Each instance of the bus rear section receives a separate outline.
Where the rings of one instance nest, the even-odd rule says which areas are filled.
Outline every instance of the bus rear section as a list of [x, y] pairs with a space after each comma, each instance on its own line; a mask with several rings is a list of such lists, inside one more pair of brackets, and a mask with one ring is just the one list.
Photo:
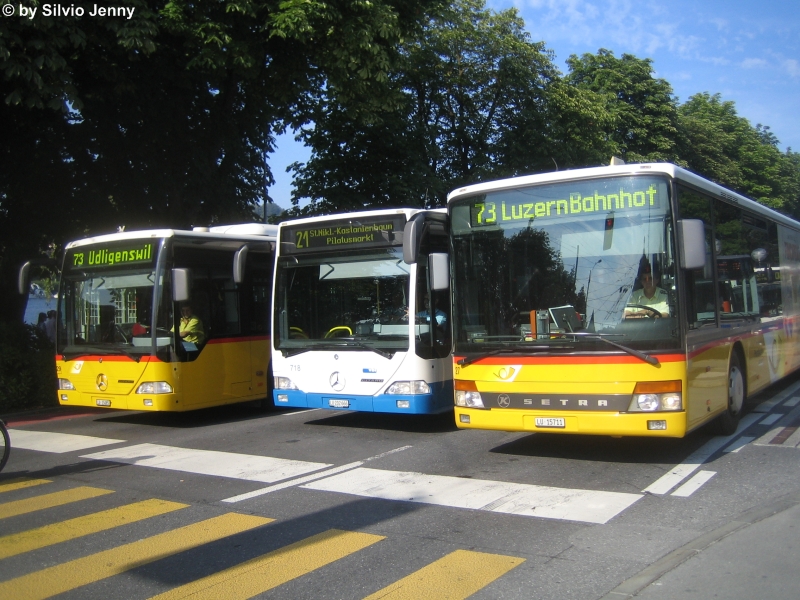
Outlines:
[[[279, 232], [280, 244], [276, 266], [273, 324], [273, 371], [275, 379], [274, 400], [276, 406], [405, 414], [430, 414], [452, 411], [452, 362], [449, 357], [448, 295], [429, 292], [425, 269], [403, 262], [402, 244], [404, 225], [415, 210], [386, 210], [304, 219], [281, 224]], [[446, 245], [446, 237], [441, 235], [438, 242]]]
[[60, 286], [56, 359], [59, 402], [63, 405], [93, 406], [114, 409], [157, 411], [183, 411], [237, 402], [271, 399], [269, 312], [276, 227], [257, 224], [200, 231], [163, 230], [121, 233], [78, 241], [67, 246]]
[[800, 225], [778, 213], [670, 164], [646, 164], [604, 167], [538, 175], [469, 186], [450, 194], [448, 209], [451, 246], [456, 423], [458, 427], [562, 433], [679, 437], [715, 419], [720, 433], [734, 433], [747, 397], [800, 367], [796, 329], [800, 305], [795, 292], [800, 270]]

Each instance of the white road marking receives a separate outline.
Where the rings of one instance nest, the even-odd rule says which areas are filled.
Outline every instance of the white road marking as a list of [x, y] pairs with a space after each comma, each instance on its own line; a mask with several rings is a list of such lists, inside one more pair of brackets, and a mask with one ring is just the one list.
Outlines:
[[642, 491], [658, 495], [662, 495], [667, 493], [702, 465], [714, 453], [731, 442], [741, 433], [759, 419], [761, 415], [751, 413], [742, 418], [735, 434], [728, 436], [720, 436], [714, 437], [688, 457], [685, 462], [675, 466], [670, 471]]
[[701, 470], [687, 482], [670, 495], [682, 497], [687, 497], [691, 495], [705, 483], [713, 477], [717, 472]]
[[290, 487], [298, 486], [305, 483], [327, 477], [338, 473], [356, 468], [361, 466], [366, 462], [380, 458], [398, 452], [411, 448], [413, 446], [403, 446], [360, 461], [358, 461], [295, 479], [287, 481], [271, 486], [232, 497], [224, 499], [221, 502], [234, 503]]
[[323, 410], [319, 408], [316, 408], [312, 409], [307, 409], [288, 412], [282, 413], [281, 416], [292, 416], [300, 414], [304, 414], [310, 412], [321, 410]]
[[180, 448], [153, 444], [141, 444], [123, 448], [95, 453], [81, 456], [87, 458], [199, 474], [270, 483], [299, 476], [332, 466], [328, 464], [224, 452]]
[[783, 405], [787, 407], [793, 407], [800, 403], [800, 396], [796, 396], [792, 398], [791, 398], [784, 403]]
[[795, 394], [800, 388], [800, 382], [798, 382], [786, 389], [779, 395], [768, 401], [763, 402], [754, 408], [754, 412], [763, 413], [768, 413], [778, 404]]
[[16, 448], [53, 453], [64, 453], [84, 450], [101, 446], [123, 443], [127, 440], [111, 439], [80, 435], [48, 432], [41, 432], [17, 429], [8, 429], [12, 448]]
[[767, 416], [758, 423], [764, 425], [771, 425], [782, 418], [784, 415], [781, 413], [772, 413]]
[[350, 494], [366, 497], [400, 501], [408, 501], [456, 508], [479, 510], [523, 516], [577, 521], [600, 524], [605, 523], [641, 498], [639, 494], [560, 488], [415, 473], [358, 468], [353, 470], [301, 486], [306, 489]]
[[727, 447], [723, 451], [726, 453], [737, 453], [744, 447], [755, 439], [755, 437], [743, 436], [738, 438], [735, 442]]

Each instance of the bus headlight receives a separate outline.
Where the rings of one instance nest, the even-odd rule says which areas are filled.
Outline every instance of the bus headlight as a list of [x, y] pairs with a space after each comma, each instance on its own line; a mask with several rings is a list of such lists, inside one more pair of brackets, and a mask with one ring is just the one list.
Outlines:
[[455, 405], [460, 407], [477, 408], [485, 408], [482, 399], [480, 392], [475, 391], [457, 390], [455, 392]]
[[682, 384], [680, 380], [673, 381], [641, 382], [637, 383], [629, 407], [629, 412], [682, 411]]
[[67, 379], [60, 378], [57, 380], [58, 384], [58, 389], [61, 390], [75, 390], [75, 388], [73, 384]]
[[159, 381], [157, 382], [144, 382], [136, 389], [136, 394], [166, 394], [173, 393], [173, 389], [171, 385], [164, 381]]
[[467, 380], [454, 380], [455, 396], [455, 405], [460, 407], [477, 408], [485, 408], [482, 399], [481, 395], [477, 388], [475, 381]]
[[275, 389], [290, 390], [298, 390], [298, 388], [290, 378], [286, 377], [278, 376], [274, 376], [274, 385]]
[[412, 381], [399, 381], [392, 383], [386, 391], [386, 394], [393, 395], [407, 395], [430, 394], [431, 392], [430, 386], [424, 381], [420, 380], [416, 380]]

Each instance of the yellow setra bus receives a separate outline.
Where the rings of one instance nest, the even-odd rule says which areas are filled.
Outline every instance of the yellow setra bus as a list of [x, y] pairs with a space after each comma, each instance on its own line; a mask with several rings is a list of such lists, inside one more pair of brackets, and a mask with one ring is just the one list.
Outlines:
[[468, 186], [450, 193], [448, 200], [450, 242], [449, 279], [432, 282], [436, 289], [451, 285], [454, 360], [455, 418], [459, 428], [625, 436], [681, 436], [716, 418], [721, 434], [735, 432], [746, 397], [799, 368], [800, 356], [797, 327], [800, 310], [800, 223], [672, 164], [630, 164], [528, 176]]
[[181, 231], [168, 229], [117, 233], [74, 241], [66, 245], [59, 288], [56, 335], [56, 364], [59, 402], [63, 405], [151, 411], [183, 411], [231, 403], [258, 400], [271, 401], [269, 318], [277, 225], [246, 224]]

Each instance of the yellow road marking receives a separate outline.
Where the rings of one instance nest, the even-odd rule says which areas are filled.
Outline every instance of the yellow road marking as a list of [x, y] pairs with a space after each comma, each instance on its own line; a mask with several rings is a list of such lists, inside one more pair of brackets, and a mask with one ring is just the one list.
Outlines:
[[415, 600], [421, 598], [428, 600], [460, 600], [468, 597], [526, 560], [521, 558], [462, 550], [457, 550], [385, 588], [369, 596], [364, 600]]
[[156, 596], [150, 600], [170, 600], [182, 598], [217, 600], [223, 598], [227, 600], [243, 600], [255, 596], [369, 546], [385, 538], [377, 535], [337, 530], [329, 530], [240, 564], [210, 576], [198, 580]]
[[117, 547], [0, 583], [0, 598], [13, 598], [17, 600], [35, 600], [47, 598], [124, 572], [181, 552], [272, 522], [274, 519], [231, 513], [227, 513], [220, 516]]
[[27, 499], [0, 504], [0, 519], [12, 517], [62, 505], [107, 494], [113, 493], [114, 491], [83, 486], [58, 492], [50, 493]]
[[138, 521], [184, 508], [189, 505], [155, 499], [151, 499], [48, 525], [27, 531], [0, 537], [0, 559], [6, 558], [48, 546]]
[[51, 480], [40, 479], [18, 478], [16, 479], [10, 480], [0, 485], [0, 493], [28, 488], [47, 483], [51, 483]]

